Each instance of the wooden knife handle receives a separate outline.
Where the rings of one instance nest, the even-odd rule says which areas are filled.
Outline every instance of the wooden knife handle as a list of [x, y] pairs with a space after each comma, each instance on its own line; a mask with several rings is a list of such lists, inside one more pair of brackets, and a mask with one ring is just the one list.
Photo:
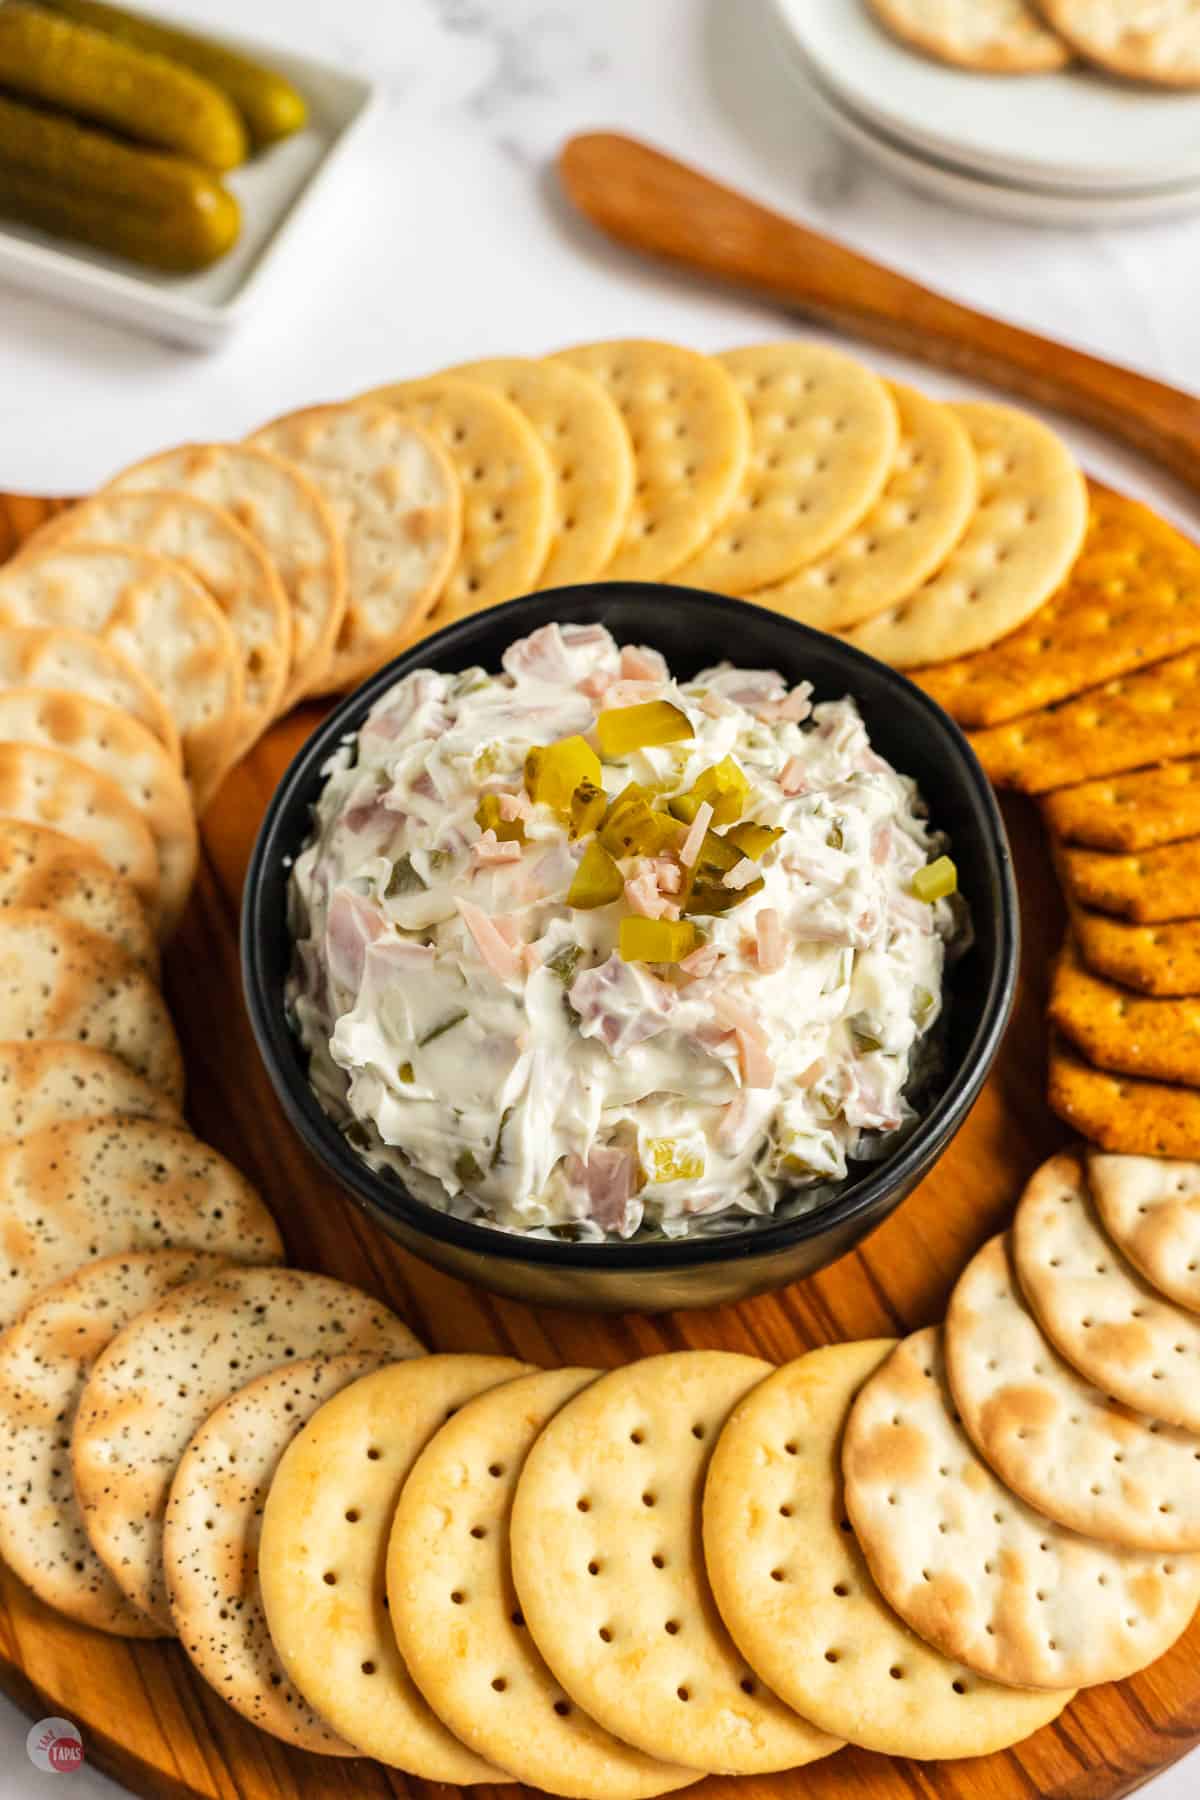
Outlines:
[[1018, 393], [1112, 433], [1200, 490], [1200, 400], [1170, 386], [956, 303], [763, 206], [642, 142], [614, 133], [591, 133], [570, 139], [560, 154], [560, 174], [569, 196], [584, 214], [610, 236], [639, 249], [773, 295], [841, 329], [908, 355]]

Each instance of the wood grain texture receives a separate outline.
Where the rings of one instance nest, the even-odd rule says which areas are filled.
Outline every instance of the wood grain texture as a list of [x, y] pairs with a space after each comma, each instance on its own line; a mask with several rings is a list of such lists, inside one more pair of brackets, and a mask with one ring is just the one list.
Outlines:
[[575, 206], [604, 231], [630, 247], [772, 295], [792, 307], [869, 341], [1013, 392], [1102, 428], [1200, 489], [1200, 400], [1182, 391], [954, 302], [749, 199], [644, 143], [615, 133], [589, 133], [570, 140], [560, 156], [560, 177]]
[[[910, 1200], [852, 1255], [802, 1284], [712, 1313], [608, 1317], [530, 1308], [472, 1290], [416, 1262], [376, 1232], [312, 1165], [281, 1114], [258, 1059], [240, 993], [235, 928], [244, 870], [262, 809], [286, 764], [322, 715], [312, 706], [288, 717], [232, 772], [204, 820], [204, 855], [194, 898], [167, 959], [165, 982], [188, 1060], [191, 1123], [259, 1185], [277, 1213], [292, 1262], [361, 1283], [392, 1304], [438, 1349], [506, 1352], [540, 1364], [612, 1366], [665, 1348], [724, 1347], [782, 1361], [828, 1341], [905, 1332], [941, 1318], [953, 1281], [971, 1254], [1008, 1220], [1024, 1179], [1066, 1136], [1044, 1105], [1044, 1014], [1051, 954], [1061, 938], [1062, 910], [1034, 807], [1019, 798], [1004, 803], [1021, 887], [1025, 950], [1016, 1009], [1004, 1049], [972, 1115], [942, 1161]], [[34, 1717], [59, 1714], [79, 1723], [89, 1761], [150, 1800], [433, 1800], [440, 1791], [363, 1761], [328, 1760], [286, 1748], [248, 1725], [207, 1688], [177, 1645], [110, 1640], [56, 1617], [0, 1568], [0, 1685]], [[790, 1777], [707, 1781], [696, 1792], [709, 1800], [986, 1800], [1116, 1800], [1200, 1741], [1200, 1627], [1195, 1626], [1171, 1653], [1133, 1680], [1087, 1692], [1058, 1721], [1011, 1751], [979, 1760], [920, 1765], [849, 1749]], [[0, 520], [25, 519], [23, 508], [0, 500]]]

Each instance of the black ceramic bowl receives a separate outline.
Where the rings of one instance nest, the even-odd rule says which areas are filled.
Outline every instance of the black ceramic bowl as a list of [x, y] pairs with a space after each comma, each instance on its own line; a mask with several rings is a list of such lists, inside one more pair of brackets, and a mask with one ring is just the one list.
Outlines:
[[[1011, 1009], [1018, 959], [1018, 909], [1007, 839], [989, 784], [963, 735], [945, 713], [901, 675], [835, 640], [752, 605], [696, 591], [638, 583], [599, 583], [536, 594], [452, 625], [391, 663], [339, 705], [293, 761], [273, 797], [255, 844], [242, 901], [242, 965], [247, 1004], [261, 1053], [285, 1111], [308, 1148], [376, 1223], [414, 1254], [463, 1279], [528, 1302], [638, 1311], [717, 1305], [790, 1282], [832, 1263], [891, 1213], [919, 1182], [965, 1120], [994, 1059]], [[415, 1199], [396, 1179], [369, 1170], [322, 1111], [307, 1084], [305, 1056], [288, 1026], [283, 997], [291, 949], [285, 921], [288, 866], [308, 835], [323, 764], [344, 736], [356, 731], [378, 697], [402, 675], [422, 665], [452, 672], [476, 664], [495, 671], [510, 641], [553, 621], [604, 623], [617, 640], [651, 644], [685, 678], [722, 659], [813, 682], [817, 700], [853, 695], [862, 710], [874, 747], [900, 770], [916, 778], [937, 826], [947, 831], [974, 925], [974, 944], [950, 971], [945, 1069], [925, 1101], [919, 1125], [890, 1158], [860, 1168], [813, 1210], [782, 1209], [716, 1238], [604, 1244], [535, 1240], [452, 1218]]]

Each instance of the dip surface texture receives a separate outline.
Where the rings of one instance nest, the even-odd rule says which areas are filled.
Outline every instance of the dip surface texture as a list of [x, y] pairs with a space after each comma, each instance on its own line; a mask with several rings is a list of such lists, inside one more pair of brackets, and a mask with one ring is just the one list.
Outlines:
[[292, 869], [289, 909], [295, 956], [287, 999], [318, 1099], [369, 1164], [394, 1171], [418, 1198], [457, 1215], [517, 1231], [595, 1240], [727, 1230], [810, 1187], [814, 1203], [855, 1159], [885, 1155], [916, 1118], [908, 1097], [933, 1065], [946, 952], [968, 929], [941, 837], [928, 826], [915, 784], [876, 754], [852, 698], [816, 704], [776, 673], [721, 666], [677, 684], [657, 651], [617, 644], [602, 626], [550, 626], [509, 646], [501, 673], [416, 671], [399, 680], [327, 766], [310, 838]]

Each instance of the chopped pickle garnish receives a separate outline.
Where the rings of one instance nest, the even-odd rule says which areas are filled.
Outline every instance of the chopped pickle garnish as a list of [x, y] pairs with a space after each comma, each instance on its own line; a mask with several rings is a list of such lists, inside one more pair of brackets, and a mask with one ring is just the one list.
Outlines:
[[567, 986], [573, 980], [582, 952], [581, 946], [573, 943], [566, 943], [546, 962], [545, 967]]
[[574, 735], [547, 746], [534, 746], [527, 754], [525, 764], [525, 785], [534, 803], [542, 803], [561, 813], [568, 812], [573, 793], [582, 782], [587, 781], [598, 787], [602, 785], [602, 772], [599, 758], [582, 736]]
[[652, 1180], [657, 1183], [699, 1179], [705, 1173], [705, 1161], [702, 1154], [678, 1140], [667, 1138], [647, 1140]]
[[881, 1050], [883, 1046], [880, 1038], [851, 1020], [850, 1025], [851, 1036], [855, 1047], [859, 1054], [867, 1054]]
[[681, 909], [687, 915], [715, 915], [725, 913], [763, 889], [764, 883], [760, 877], [739, 889], [729, 888], [719, 880], [710, 879], [694, 881]]
[[494, 1169], [500, 1161], [502, 1150], [502, 1143], [505, 1130], [511, 1118], [514, 1108], [511, 1104], [503, 1110], [499, 1123], [494, 1147], [489, 1166]]
[[523, 821], [518, 818], [512, 819], [503, 817], [499, 795], [486, 793], [480, 800], [475, 812], [475, 819], [483, 831], [492, 830], [499, 841], [525, 842], [525, 830]]
[[436, 1040], [465, 1021], [468, 1017], [468, 1012], [461, 1010], [453, 1014], [430, 1030], [417, 1040], [418, 1047], [422, 1048]]
[[569, 906], [582, 910], [588, 910], [611, 903], [621, 896], [624, 886], [624, 879], [614, 859], [599, 841], [593, 839], [587, 846], [577, 867], [566, 898]]
[[828, 847], [838, 850], [844, 849], [844, 836], [841, 823], [835, 820], [826, 836], [826, 843]]
[[921, 985], [914, 989], [912, 1005], [914, 1019], [919, 1023], [929, 1016], [935, 1005], [935, 996], [931, 991]]
[[686, 792], [675, 796], [669, 802], [670, 811], [678, 819], [690, 825], [701, 805], [707, 802], [713, 809], [712, 824], [716, 826], [728, 825], [740, 818], [750, 791], [750, 783], [738, 764], [727, 755], [722, 761], [703, 770]]
[[454, 1168], [456, 1176], [463, 1185], [479, 1182], [483, 1176], [483, 1171], [473, 1153], [468, 1149], [463, 1149], [455, 1158]]
[[395, 862], [385, 888], [385, 898], [393, 898], [425, 890], [426, 885], [413, 866], [410, 855], [405, 854]]
[[725, 833], [725, 841], [735, 846], [746, 857], [757, 862], [772, 845], [783, 836], [783, 828], [771, 828], [748, 820], [731, 826]]
[[762, 889], [765, 883], [760, 877], [741, 888], [731, 888], [724, 885], [723, 876], [743, 860], [744, 852], [731, 838], [729, 833], [722, 835], [709, 830], [703, 841], [694, 866], [687, 873], [688, 877], [681, 898], [683, 912], [687, 915], [724, 913]]
[[957, 891], [957, 869], [950, 857], [943, 855], [914, 873], [910, 889], [917, 900], [931, 904]]
[[693, 728], [683, 710], [668, 701], [653, 701], [641, 704], [601, 711], [596, 723], [596, 734], [602, 756], [617, 758], [639, 749], [686, 741], [694, 736]]
[[654, 855], [675, 847], [681, 836], [679, 823], [652, 805], [653, 791], [631, 781], [611, 803], [598, 830], [599, 841], [613, 856]]
[[603, 788], [588, 780], [584, 780], [576, 788], [571, 797], [569, 809], [569, 838], [577, 839], [597, 829], [604, 817], [608, 806], [607, 796]]
[[411, 1062], [407, 1062], [400, 1065], [399, 1072], [399, 1077], [402, 1082], [411, 1083], [414, 1081], [414, 1070]]
[[630, 914], [620, 920], [618, 949], [621, 959], [627, 962], [679, 963], [699, 945], [700, 937], [696, 927], [688, 920], [652, 919]]

